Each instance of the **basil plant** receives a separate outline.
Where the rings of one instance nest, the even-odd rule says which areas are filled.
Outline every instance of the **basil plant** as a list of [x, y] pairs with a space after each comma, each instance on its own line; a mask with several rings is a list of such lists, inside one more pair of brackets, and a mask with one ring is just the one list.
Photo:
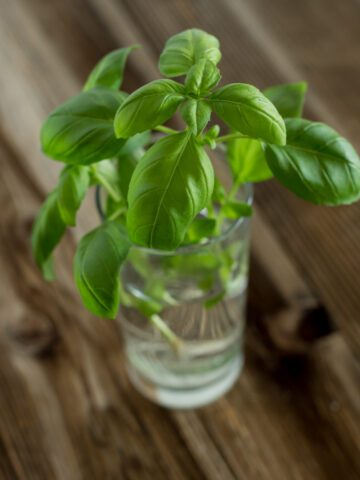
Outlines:
[[[200, 243], [206, 238], [218, 236], [223, 218], [234, 219], [252, 214], [251, 206], [236, 200], [237, 189], [245, 182], [258, 182], [274, 177], [296, 195], [314, 204], [331, 205], [349, 204], [360, 198], [360, 160], [352, 145], [328, 125], [300, 118], [307, 86], [304, 82], [275, 86], [262, 91], [249, 84], [235, 83], [218, 87], [221, 76], [217, 66], [221, 58], [218, 38], [197, 29], [190, 29], [171, 37], [166, 43], [159, 60], [159, 70], [164, 77], [146, 84], [129, 95], [121, 90], [124, 66], [128, 56], [137, 46], [118, 49], [105, 56], [95, 67], [86, 81], [83, 91], [55, 109], [44, 122], [41, 131], [42, 151], [54, 160], [65, 163], [57, 186], [48, 196], [39, 212], [32, 231], [32, 244], [35, 260], [47, 280], [54, 280], [52, 253], [68, 226], [75, 226], [77, 212], [89, 188], [97, 184], [102, 186], [108, 193], [106, 220], [83, 237], [78, 245], [74, 261], [75, 280], [85, 306], [96, 315], [109, 318], [116, 316], [124, 289], [120, 283], [120, 270], [132, 245], [170, 251], [189, 243]], [[219, 143], [226, 144], [227, 158], [233, 177], [233, 186], [228, 194], [215, 175], [207, 152]], [[181, 132], [163, 126], [178, 110], [185, 124]], [[227, 134], [219, 136], [219, 125], [208, 126], [212, 116], [217, 116], [230, 128]], [[164, 132], [163, 137], [147, 148], [150, 130]], [[199, 211], [208, 212], [205, 218], [198, 218]], [[181, 76], [185, 78], [183, 83], [172, 79]]]

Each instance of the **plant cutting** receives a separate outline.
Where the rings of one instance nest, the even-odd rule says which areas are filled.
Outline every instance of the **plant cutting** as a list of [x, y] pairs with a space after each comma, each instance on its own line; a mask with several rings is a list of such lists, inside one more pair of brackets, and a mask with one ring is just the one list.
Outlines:
[[[68, 226], [75, 226], [77, 213], [88, 190], [96, 185], [96, 196], [101, 223], [80, 240], [74, 259], [75, 281], [85, 307], [99, 317], [118, 318], [122, 326], [130, 378], [145, 395], [167, 406], [191, 407], [209, 402], [229, 389], [239, 374], [242, 364], [242, 340], [247, 279], [248, 240], [252, 195], [251, 184], [274, 177], [296, 195], [312, 203], [332, 206], [352, 203], [360, 198], [360, 160], [352, 145], [328, 125], [301, 118], [306, 88], [305, 82], [270, 87], [262, 92], [254, 86], [239, 82], [218, 87], [221, 76], [218, 67], [221, 57], [219, 42], [213, 35], [191, 28], [168, 39], [159, 60], [159, 70], [165, 78], [157, 79], [128, 94], [120, 90], [127, 57], [137, 46], [115, 50], [100, 60], [88, 77], [82, 92], [55, 109], [44, 122], [41, 132], [42, 150], [48, 157], [65, 164], [60, 174], [58, 186], [49, 194], [39, 212], [32, 231], [32, 244], [35, 260], [47, 280], [54, 280], [53, 252]], [[164, 125], [178, 110], [184, 124], [179, 131]], [[212, 123], [217, 117], [230, 129], [220, 135], [220, 126]], [[183, 76], [183, 83], [172, 79]]]

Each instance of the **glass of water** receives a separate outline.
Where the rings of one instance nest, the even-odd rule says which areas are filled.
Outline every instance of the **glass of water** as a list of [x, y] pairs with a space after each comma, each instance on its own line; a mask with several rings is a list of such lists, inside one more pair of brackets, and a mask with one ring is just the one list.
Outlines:
[[[123, 336], [129, 378], [137, 390], [156, 403], [172, 408], [194, 408], [210, 403], [230, 389], [239, 376], [244, 362], [243, 345], [248, 268], [249, 236], [250, 218], [242, 218], [235, 220], [224, 220], [220, 234], [197, 245], [182, 246], [172, 252], [150, 249], [138, 246], [132, 247], [121, 271], [121, 306], [117, 320]], [[237, 200], [252, 204], [252, 185], [246, 184], [239, 188]], [[103, 192], [97, 191], [98, 205], [101, 210]]]

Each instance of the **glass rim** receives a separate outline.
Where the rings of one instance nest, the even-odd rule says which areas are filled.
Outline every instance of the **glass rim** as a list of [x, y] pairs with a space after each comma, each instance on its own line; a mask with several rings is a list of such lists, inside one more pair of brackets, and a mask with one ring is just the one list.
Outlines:
[[[135, 244], [132, 244], [132, 248], [154, 255], [166, 255], [170, 256], [172, 255], [192, 253], [205, 247], [216, 244], [226, 238], [244, 223], [249, 217], [240, 217], [232, 222], [229, 228], [217, 236], [208, 238], [205, 242], [186, 246], [181, 246], [171, 251], [150, 248]], [[100, 185], [97, 185], [95, 192], [95, 202], [101, 222], [106, 221], [106, 218], [101, 203], [100, 192], [105, 189]], [[244, 183], [245, 193], [245, 203], [251, 206], [253, 202], [253, 183]]]

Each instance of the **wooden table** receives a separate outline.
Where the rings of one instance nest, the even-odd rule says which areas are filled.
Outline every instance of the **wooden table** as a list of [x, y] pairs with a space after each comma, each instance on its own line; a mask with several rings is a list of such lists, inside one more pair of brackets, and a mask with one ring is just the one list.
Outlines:
[[294, 197], [273, 180], [256, 188], [257, 215], [254, 221], [246, 368], [233, 390], [224, 398], [199, 411], [167, 411], [152, 404], [135, 392], [126, 377], [121, 342], [115, 323], [93, 317], [83, 309], [72, 280], [72, 259], [76, 238], [97, 223], [91, 196], [85, 202], [77, 229], [66, 236], [56, 256], [59, 281], [52, 285], [44, 282], [34, 264], [29, 247], [29, 231], [40, 202], [56, 182], [60, 166], [40, 154], [39, 129], [44, 117], [58, 104], [79, 91], [91, 67], [103, 54], [116, 47], [139, 43], [144, 47], [130, 56], [124, 89], [131, 91], [145, 82], [160, 77], [155, 63], [167, 37], [188, 27], [202, 27], [221, 39], [223, 82], [251, 82], [260, 88], [287, 81], [307, 80], [310, 85], [305, 116], [328, 122], [360, 147], [360, 3], [356, 0], [305, 0], [301, 2], [256, 0], [0, 0], [0, 212], [0, 480], [190, 479], [351, 480], [360, 479], [360, 384], [359, 380], [360, 318], [360, 205], [333, 209], [314, 207]]

